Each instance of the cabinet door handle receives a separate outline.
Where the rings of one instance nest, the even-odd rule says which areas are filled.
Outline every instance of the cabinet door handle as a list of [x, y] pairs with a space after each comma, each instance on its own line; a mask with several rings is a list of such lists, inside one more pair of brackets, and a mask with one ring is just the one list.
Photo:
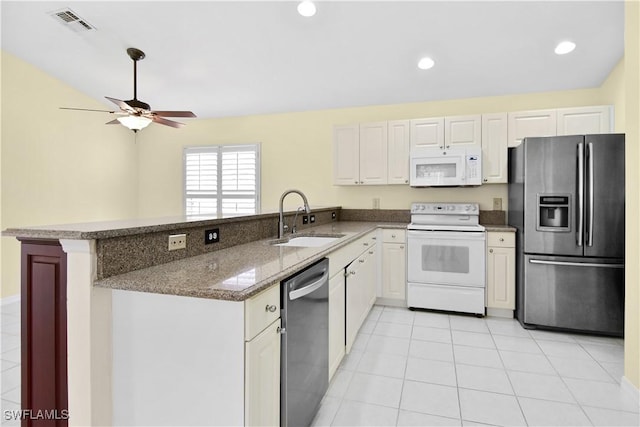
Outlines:
[[363, 181], [360, 181], [360, 184], [363, 184]]
[[372, 236], [372, 240], [376, 240], [378, 238], [374, 236], [373, 238]]
[[368, 252], [370, 255], [374, 254], [374, 251], [370, 251]]
[[357, 185], [358, 183], [358, 181], [353, 182]]
[[499, 238], [500, 243], [501, 242], [504, 242], [504, 238]]
[[396, 237], [395, 233], [394, 235], [393, 233], [391, 237], [395, 239]]
[[492, 253], [493, 253], [493, 249], [489, 249], [489, 252]]
[[400, 249], [404, 249], [404, 245], [402, 245], [401, 244]]
[[277, 309], [276, 305], [267, 305], [266, 304], [265, 311], [270, 312], [272, 313], [276, 311]]
[[364, 242], [363, 244], [364, 246], [368, 246], [370, 244], [368, 242]]
[[366, 261], [363, 259], [359, 259], [360, 264], [361, 263], [364, 263]]
[[281, 327], [277, 327], [276, 333], [277, 331], [277, 333], [282, 335], [286, 333], [286, 328]]
[[405, 180], [405, 184], [408, 184], [410, 182], [407, 180]]

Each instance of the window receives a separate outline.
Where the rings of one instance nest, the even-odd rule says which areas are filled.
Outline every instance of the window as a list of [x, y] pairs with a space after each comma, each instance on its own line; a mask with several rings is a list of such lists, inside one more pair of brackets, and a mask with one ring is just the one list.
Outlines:
[[225, 145], [185, 148], [184, 153], [185, 188], [185, 215], [190, 216], [213, 215], [224, 216], [232, 216], [236, 214], [250, 214], [259, 212], [260, 172], [260, 145], [255, 143], [250, 145]]

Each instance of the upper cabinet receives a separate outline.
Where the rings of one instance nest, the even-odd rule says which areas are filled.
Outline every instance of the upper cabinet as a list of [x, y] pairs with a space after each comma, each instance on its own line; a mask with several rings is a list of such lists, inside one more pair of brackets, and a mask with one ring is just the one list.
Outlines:
[[557, 110], [557, 135], [595, 134], [610, 133], [613, 131], [613, 119], [612, 106], [592, 106], [590, 107], [566, 108]]
[[357, 125], [334, 126], [334, 185], [364, 185], [387, 184], [387, 122], [376, 122]]
[[387, 153], [388, 167], [387, 171], [388, 173], [388, 184], [409, 184], [409, 163], [410, 141], [410, 120], [388, 121], [388, 149]]
[[583, 107], [444, 117], [374, 122], [334, 127], [334, 185], [366, 185], [409, 184], [409, 151], [414, 148], [425, 148], [445, 149], [477, 147], [482, 149], [482, 184], [507, 183], [508, 157], [508, 147], [518, 146], [525, 137], [541, 137], [561, 135], [609, 133], [613, 131], [613, 106], [591, 106]]
[[444, 148], [448, 149], [458, 147], [464, 148], [471, 147], [481, 148], [481, 115], [472, 115], [470, 116], [461, 116], [445, 117], [444, 124]]
[[508, 113], [508, 147], [514, 147], [520, 145], [522, 141], [525, 137], [543, 137], [556, 135], [556, 110], [537, 110], [535, 111], [525, 111]]
[[333, 137], [333, 149], [334, 147], [333, 165], [334, 185], [357, 185], [360, 181], [360, 158], [359, 125], [352, 125], [338, 126], [334, 127]]
[[507, 146], [508, 140], [508, 117], [507, 113], [497, 113], [493, 114], [482, 114], [482, 163], [483, 183], [508, 183], [508, 162], [507, 164], [508, 152]]
[[563, 135], [596, 134], [613, 132], [613, 114], [611, 106], [589, 106], [587, 107], [577, 107], [558, 109], [515, 112], [508, 114], [508, 147], [519, 146], [525, 137], [539, 137]]
[[435, 118], [416, 119], [410, 120], [410, 132], [411, 148], [419, 147], [436, 148], [444, 148], [444, 117], [439, 117]]

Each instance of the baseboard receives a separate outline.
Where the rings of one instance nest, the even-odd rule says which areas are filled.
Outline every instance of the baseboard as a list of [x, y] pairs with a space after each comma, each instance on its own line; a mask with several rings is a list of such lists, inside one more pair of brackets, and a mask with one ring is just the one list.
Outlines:
[[621, 388], [631, 395], [634, 400], [638, 402], [640, 402], [640, 391], [629, 379], [624, 376], [622, 376], [620, 384], [621, 384]]
[[493, 308], [487, 308], [486, 313], [487, 316], [494, 317], [509, 318], [513, 318], [514, 316], [514, 311], [509, 309]]
[[396, 307], [400, 307], [407, 308], [406, 301], [407, 300], [401, 299], [397, 299], [387, 298], [377, 297], [375, 304], [378, 305]]
[[10, 304], [21, 301], [20, 300], [20, 294], [16, 294], [18, 295], [7, 296], [9, 297], [4, 297], [0, 299], [0, 305], [4, 306]]

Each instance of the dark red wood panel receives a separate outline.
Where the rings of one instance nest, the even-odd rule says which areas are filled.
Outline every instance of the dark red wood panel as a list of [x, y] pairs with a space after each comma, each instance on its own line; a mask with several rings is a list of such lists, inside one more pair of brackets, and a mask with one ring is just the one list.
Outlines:
[[22, 427], [52, 427], [67, 426], [68, 404], [67, 365], [66, 280], [66, 256], [58, 241], [22, 241], [21, 306], [22, 332], [21, 365], [22, 384], [21, 393], [23, 414]]

